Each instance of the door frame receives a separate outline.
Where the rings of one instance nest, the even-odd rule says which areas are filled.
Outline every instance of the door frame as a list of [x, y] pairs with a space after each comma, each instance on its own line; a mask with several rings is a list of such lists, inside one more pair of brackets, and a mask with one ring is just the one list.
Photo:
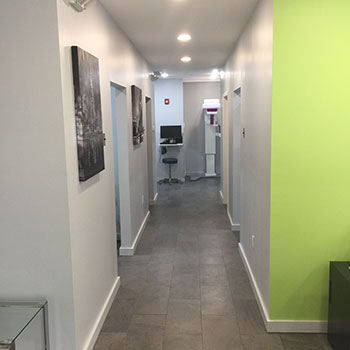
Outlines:
[[[120, 215], [121, 237], [121, 246], [119, 250], [119, 255], [123, 255], [123, 247], [128, 246], [132, 235], [131, 216], [130, 193], [129, 155], [129, 132], [127, 106], [128, 101], [127, 98], [127, 88], [111, 81], [110, 84], [110, 90], [114, 89], [120, 93], [115, 95], [115, 101], [111, 101], [111, 109], [114, 102], [115, 104], [116, 112], [116, 118], [117, 128], [116, 126], [117, 135], [116, 139], [117, 143], [117, 150], [119, 190]], [[114, 122], [114, 118], [111, 112], [112, 122]], [[115, 181], [115, 175], [112, 180]], [[115, 158], [113, 154], [113, 162]], [[114, 134], [113, 136], [113, 143], [114, 141]], [[111, 98], [112, 100], [112, 92], [111, 94]]]
[[155, 177], [155, 156], [154, 158], [155, 152], [155, 135], [153, 105], [153, 99], [147, 96], [145, 97], [146, 119], [146, 128], [147, 150], [148, 178], [149, 200], [149, 204], [151, 205], [155, 204], [157, 197], [157, 183]]
[[220, 192], [223, 202], [223, 204], [227, 204], [228, 200], [228, 176], [229, 176], [228, 172], [229, 150], [229, 119], [229, 94], [226, 90], [222, 97], [222, 128], [221, 132], [222, 140], [222, 155], [221, 188]]

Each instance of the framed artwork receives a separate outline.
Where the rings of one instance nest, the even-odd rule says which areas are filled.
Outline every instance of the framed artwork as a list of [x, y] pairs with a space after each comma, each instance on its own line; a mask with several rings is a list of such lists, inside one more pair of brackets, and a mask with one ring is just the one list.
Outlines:
[[134, 85], [131, 86], [132, 100], [132, 115], [133, 137], [133, 144], [135, 145], [139, 144], [143, 142], [144, 129], [143, 125], [142, 102], [142, 90], [137, 87]]
[[79, 181], [85, 181], [105, 169], [104, 158], [104, 154], [105, 136], [102, 129], [102, 123], [101, 102], [98, 59], [87, 52], [76, 46], [71, 46], [73, 70], [73, 77], [75, 101], [75, 115], [78, 155], [79, 177]]

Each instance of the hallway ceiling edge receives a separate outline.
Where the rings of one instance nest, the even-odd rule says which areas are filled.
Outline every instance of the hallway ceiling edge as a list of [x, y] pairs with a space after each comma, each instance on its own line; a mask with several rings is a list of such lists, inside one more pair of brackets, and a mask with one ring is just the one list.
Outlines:
[[[134, 0], [99, 0], [115, 21], [133, 43], [138, 50], [148, 62], [153, 69], [168, 72], [170, 78], [187, 78], [203, 76], [208, 76], [214, 68], [221, 68], [229, 56], [241, 32], [254, 10], [258, 0]], [[177, 40], [177, 36], [182, 33], [189, 33], [193, 39], [187, 43], [182, 43]], [[185, 64], [179, 60], [184, 56], [192, 56], [192, 62]]]

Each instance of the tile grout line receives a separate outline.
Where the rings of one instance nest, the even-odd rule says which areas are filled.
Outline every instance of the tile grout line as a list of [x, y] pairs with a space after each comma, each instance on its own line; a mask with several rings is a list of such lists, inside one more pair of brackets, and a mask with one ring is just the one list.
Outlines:
[[228, 276], [229, 276], [226, 264], [224, 261], [225, 265], [225, 269], [228, 280], [229, 287], [231, 300], [232, 301], [232, 305], [234, 309], [234, 317], [237, 324], [238, 331], [239, 335], [239, 339], [242, 346], [243, 348], [242, 336], [240, 326], [239, 324], [237, 315], [235, 307], [233, 300], [232, 290], [230, 281]]
[[203, 322], [202, 305], [202, 292], [201, 275], [201, 265], [199, 261], [199, 279], [200, 297], [200, 309], [201, 327], [201, 334], [202, 350], [204, 350], [204, 338], [203, 333], [204, 335], [203, 328]]

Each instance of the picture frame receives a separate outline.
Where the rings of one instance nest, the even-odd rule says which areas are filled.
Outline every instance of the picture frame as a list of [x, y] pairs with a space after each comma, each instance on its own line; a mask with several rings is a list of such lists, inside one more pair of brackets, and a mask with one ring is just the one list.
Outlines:
[[99, 63], [96, 57], [76, 46], [71, 47], [73, 73], [75, 116], [78, 158], [79, 176], [79, 181], [85, 181], [97, 174], [105, 169], [104, 155], [105, 137], [102, 127], [101, 99], [99, 73]]

